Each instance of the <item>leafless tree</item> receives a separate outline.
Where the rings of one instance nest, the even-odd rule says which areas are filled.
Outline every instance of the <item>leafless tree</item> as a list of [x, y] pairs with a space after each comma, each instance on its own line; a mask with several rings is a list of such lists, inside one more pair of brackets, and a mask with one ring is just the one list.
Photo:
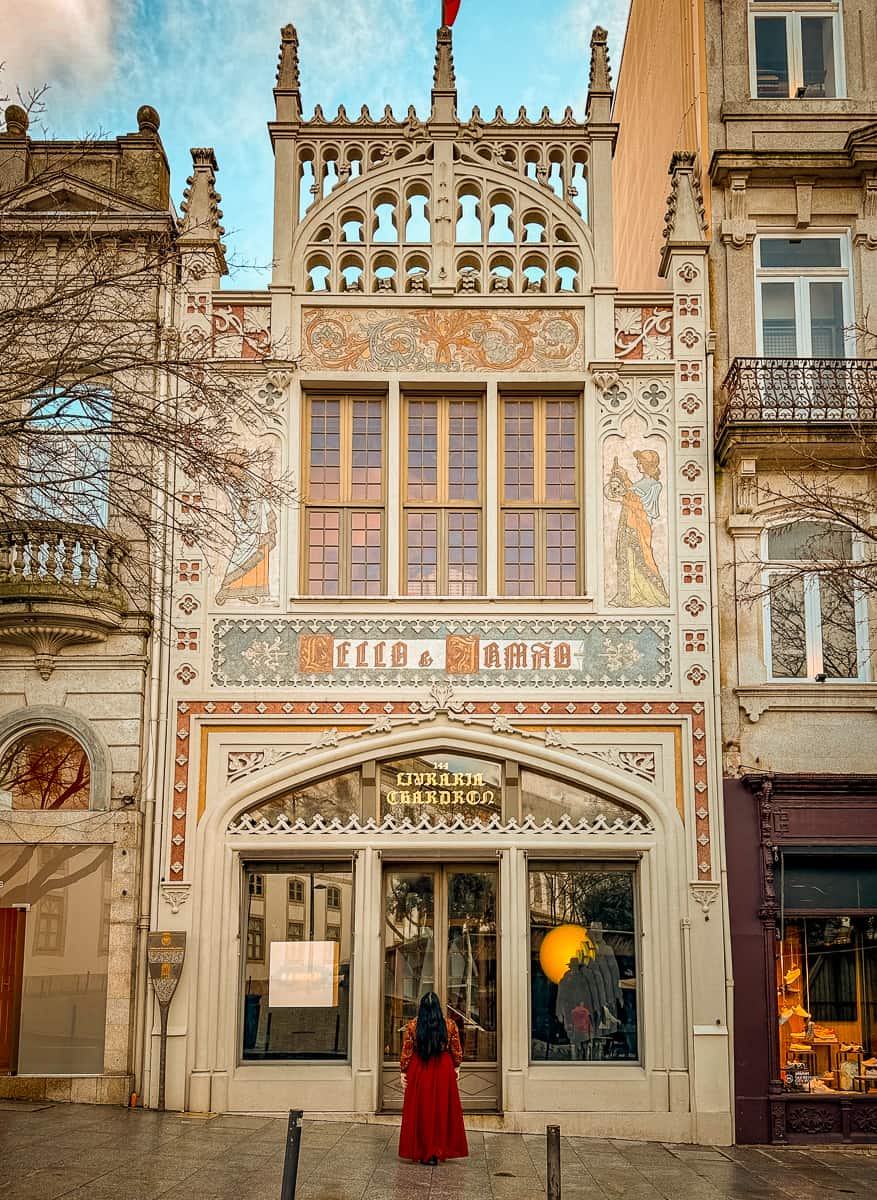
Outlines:
[[[63, 181], [71, 170], [60, 171], [55, 159], [45, 181], [45, 200], [23, 212], [0, 201], [0, 516], [40, 530], [59, 523], [85, 530], [105, 528], [123, 538], [125, 587], [143, 601], [156, 576], [148, 567], [155, 548], [165, 543], [172, 522], [182, 522], [186, 538], [209, 552], [229, 538], [241, 502], [274, 506], [290, 493], [268, 442], [256, 443], [241, 433], [259, 427], [259, 405], [232, 365], [217, 355], [211, 336], [180, 338], [175, 307], [181, 263], [178, 230], [169, 213], [146, 221], [137, 211], [127, 220], [114, 213], [72, 211]], [[50, 549], [17, 550], [39, 561], [23, 568], [53, 572]], [[70, 156], [87, 154], [87, 148], [76, 146]], [[235, 480], [231, 502], [227, 485]]]

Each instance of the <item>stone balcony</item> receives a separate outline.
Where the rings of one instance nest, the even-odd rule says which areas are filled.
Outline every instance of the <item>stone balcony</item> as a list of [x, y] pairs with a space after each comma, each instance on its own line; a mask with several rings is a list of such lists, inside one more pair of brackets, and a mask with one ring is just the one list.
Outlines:
[[716, 452], [720, 463], [726, 459], [731, 447], [755, 449], [760, 446], [799, 445], [803, 442], [817, 441], [834, 444], [838, 452], [866, 434], [872, 437], [877, 429], [877, 360], [868, 359], [764, 358], [736, 358], [722, 385], [723, 399], [716, 431]]
[[42, 678], [49, 678], [58, 655], [65, 646], [103, 642], [120, 625], [129, 603], [120, 581], [120, 566], [127, 553], [127, 544], [100, 528], [51, 520], [9, 520], [0, 522], [0, 644], [31, 649]]

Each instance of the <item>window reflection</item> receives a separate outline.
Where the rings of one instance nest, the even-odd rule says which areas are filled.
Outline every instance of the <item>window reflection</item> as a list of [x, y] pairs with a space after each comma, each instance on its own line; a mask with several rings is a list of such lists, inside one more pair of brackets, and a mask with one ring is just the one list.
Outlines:
[[635, 1061], [639, 1058], [637, 989], [638, 983], [637, 948], [634, 909], [634, 869], [570, 864], [532, 866], [529, 875], [531, 975], [531, 1057], [532, 1061]]
[[[259, 864], [258, 871], [247, 869], [246, 947], [242, 1024], [243, 1060], [287, 1060], [294, 1059], [347, 1060], [349, 1049], [349, 1011], [353, 933], [353, 871], [333, 864]], [[248, 885], [254, 877], [264, 880], [261, 893]]]

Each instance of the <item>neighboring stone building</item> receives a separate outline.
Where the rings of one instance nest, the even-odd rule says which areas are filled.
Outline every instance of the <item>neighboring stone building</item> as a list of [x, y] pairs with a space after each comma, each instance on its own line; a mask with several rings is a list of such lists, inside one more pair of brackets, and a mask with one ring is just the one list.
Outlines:
[[[619, 229], [634, 229], [674, 150], [690, 151], [708, 187], [715, 360], [718, 553], [725, 816], [735, 991], [736, 1138], [742, 1142], [873, 1141], [877, 1132], [877, 1102], [863, 1062], [877, 1054], [875, 912], [877, 908], [877, 774], [874, 666], [875, 594], [856, 590], [840, 564], [873, 556], [877, 410], [877, 373], [872, 340], [856, 334], [877, 307], [877, 28], [871, 0], [812, 0], [681, 3], [659, 7], [634, 0], [615, 112], [635, 135], [620, 138], [616, 166]], [[652, 264], [647, 260], [625, 285], [650, 287]], [[650, 92], [640, 71], [644, 60], [661, 66]], [[635, 133], [660, 108], [654, 142]]]
[[[301, 502], [273, 511], [228, 479], [236, 536], [226, 559], [209, 562], [181, 540], [174, 565], [172, 714], [152, 928], [188, 931], [189, 953], [170, 1019], [167, 1103], [198, 1112], [304, 1110], [365, 1115], [400, 1109], [399, 1035], [423, 991], [434, 986], [462, 1030], [464, 1107], [510, 1129], [536, 1130], [558, 1115], [568, 1133], [727, 1143], [731, 1126], [722, 835], [715, 762], [706, 253], [698, 189], [687, 160], [676, 162], [660, 288], [617, 294], [613, 247], [611, 88], [604, 31], [594, 34], [587, 118], [459, 117], [449, 29], [439, 30], [430, 115], [302, 115], [295, 30], [283, 29], [271, 134], [276, 160], [273, 282], [265, 293], [218, 290], [224, 268], [211, 152], [197, 151], [186, 211], [200, 231], [183, 250], [183, 336], [207, 340], [262, 404], [262, 423], [239, 434], [275, 446], [275, 473], [292, 473]], [[142, 1090], [156, 1100], [157, 1020]]]
[[[30, 472], [30, 487], [0, 514], [0, 1097], [128, 1103], [136, 1068], [135, 1010], [142, 1028], [144, 937], [149, 912], [140, 913], [141, 864], [149, 855], [152, 807], [145, 784], [145, 731], [157, 696], [149, 660], [151, 614], [148, 577], [114, 503], [106, 468], [113, 462], [109, 436], [88, 434], [86, 409], [63, 416], [51, 407], [61, 391], [78, 385], [62, 367], [54, 378], [51, 365], [80, 358], [84, 377], [94, 370], [94, 327], [76, 324], [85, 307], [68, 298], [88, 294], [87, 273], [104, 249], [140, 260], [155, 239], [166, 239], [174, 229], [168, 169], [153, 108], [139, 109], [138, 132], [89, 144], [31, 140], [25, 110], [12, 105], [0, 138], [0, 286], [3, 290], [3, 401], [15, 394], [14, 371], [32, 382], [34, 402], [41, 404], [41, 438], [14, 435], [13, 413], [4, 407], [0, 466]], [[169, 295], [159, 270], [139, 277], [143, 322], [153, 333]], [[65, 293], [58, 274], [70, 268], [70, 246], [78, 253], [82, 276]], [[75, 482], [76, 494], [65, 497], [49, 486], [55, 467]], [[96, 319], [112, 315], [112, 308], [91, 307]], [[66, 348], [52, 358], [51, 337]], [[40, 462], [22, 460], [41, 452]]]

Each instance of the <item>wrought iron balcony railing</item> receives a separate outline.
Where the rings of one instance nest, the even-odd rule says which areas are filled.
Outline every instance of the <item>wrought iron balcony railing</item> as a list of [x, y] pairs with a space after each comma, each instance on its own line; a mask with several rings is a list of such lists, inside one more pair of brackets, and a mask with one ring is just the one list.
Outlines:
[[766, 424], [781, 423], [840, 423], [877, 421], [877, 360], [860, 359], [755, 358], [739, 358], [734, 360], [723, 384], [725, 401], [717, 431], [719, 435], [731, 425], [746, 423]]
[[96, 527], [51, 520], [11, 520], [0, 523], [0, 601], [63, 601], [121, 611], [125, 606], [118, 568], [126, 552], [126, 546], [121, 540]]

